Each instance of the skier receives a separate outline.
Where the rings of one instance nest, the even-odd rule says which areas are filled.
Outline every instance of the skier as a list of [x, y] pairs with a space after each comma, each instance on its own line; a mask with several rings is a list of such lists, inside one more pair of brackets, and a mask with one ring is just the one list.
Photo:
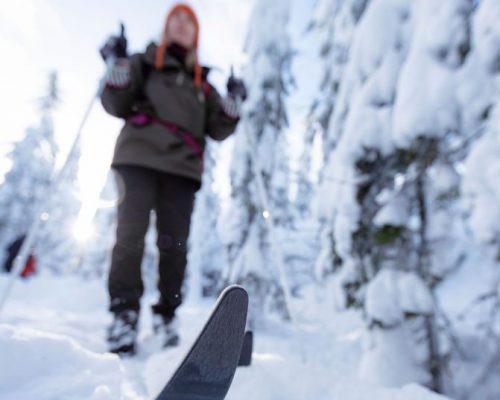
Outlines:
[[[4, 264], [4, 269], [7, 273], [11, 271], [15, 260], [19, 252], [26, 237], [26, 235], [21, 235], [8, 246], [7, 251], [8, 256], [7, 257]], [[26, 278], [36, 273], [36, 260], [33, 254], [30, 254], [23, 269], [20, 273], [20, 277]]]
[[144, 53], [127, 56], [127, 41], [123, 32], [119, 37], [112, 36], [100, 51], [106, 62], [111, 58], [116, 61], [107, 80], [107, 85], [101, 97], [103, 106], [109, 114], [127, 120], [117, 140], [112, 165], [124, 190], [124, 195], [118, 207], [118, 222], [109, 275], [108, 286], [113, 321], [108, 331], [109, 351], [120, 354], [135, 354], [141, 296], [144, 292], [141, 271], [145, 235], [148, 228], [150, 212], [153, 208], [156, 213], [157, 245], [159, 252], [159, 301], [152, 307], [154, 332], [162, 337], [163, 346], [175, 346], [179, 342], [175, 313], [182, 301], [181, 289], [186, 267], [186, 246], [195, 192], [200, 188], [205, 134], [216, 140], [222, 140], [232, 134], [239, 120], [239, 106], [246, 97], [246, 89], [243, 81], [231, 75], [227, 83], [228, 95], [222, 98], [207, 79], [209, 69], [198, 64], [199, 22], [194, 10], [188, 4], [178, 3], [168, 13], [159, 45], [151, 43]]

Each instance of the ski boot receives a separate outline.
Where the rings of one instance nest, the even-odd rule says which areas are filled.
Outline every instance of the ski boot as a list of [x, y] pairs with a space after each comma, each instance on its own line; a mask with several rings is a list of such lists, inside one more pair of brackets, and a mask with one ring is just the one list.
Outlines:
[[134, 310], [124, 310], [114, 314], [114, 318], [112, 323], [108, 330], [108, 334], [107, 339], [110, 352], [123, 356], [133, 356], [136, 352], [136, 343], [138, 323], [139, 313]]
[[178, 332], [178, 322], [175, 316], [171, 317], [167, 317], [163, 315], [154, 312], [154, 305], [153, 307], [153, 331], [156, 336], [159, 337], [163, 348], [173, 347], [178, 346], [180, 340]]

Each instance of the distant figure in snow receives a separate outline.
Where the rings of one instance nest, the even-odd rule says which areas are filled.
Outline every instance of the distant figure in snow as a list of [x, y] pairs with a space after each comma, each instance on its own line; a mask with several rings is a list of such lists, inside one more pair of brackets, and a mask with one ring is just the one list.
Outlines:
[[239, 120], [240, 103], [246, 98], [246, 88], [242, 81], [231, 76], [227, 83], [228, 95], [222, 98], [206, 78], [210, 69], [200, 66], [198, 59], [199, 27], [198, 17], [190, 6], [180, 3], [169, 11], [159, 45], [151, 43], [143, 53], [127, 56], [127, 42], [123, 30], [120, 36], [112, 36], [100, 51], [105, 60], [116, 60], [101, 99], [105, 110], [113, 116], [124, 119], [125, 123], [116, 144], [112, 166], [116, 172], [118, 181], [124, 189], [124, 195], [118, 207], [118, 222], [115, 245], [113, 249], [108, 285], [113, 321], [107, 334], [110, 352], [122, 354], [135, 354], [141, 296], [144, 290], [141, 274], [145, 235], [148, 229], [150, 212], [154, 209], [156, 213], [157, 245], [159, 252], [159, 301], [152, 306], [155, 334], [162, 335], [163, 346], [174, 346], [179, 342], [175, 314], [182, 300], [181, 289], [185, 275], [187, 242], [195, 192], [200, 188], [205, 135], [221, 141], [233, 133]]
[[[4, 270], [9, 273], [13, 267], [15, 259], [17, 256], [26, 237], [26, 235], [21, 235], [23, 236], [18, 237], [15, 241], [11, 243], [7, 249], [8, 256], [4, 264]], [[20, 274], [21, 277], [26, 278], [32, 275], [36, 272], [36, 260], [33, 254], [30, 254], [27, 261]]]

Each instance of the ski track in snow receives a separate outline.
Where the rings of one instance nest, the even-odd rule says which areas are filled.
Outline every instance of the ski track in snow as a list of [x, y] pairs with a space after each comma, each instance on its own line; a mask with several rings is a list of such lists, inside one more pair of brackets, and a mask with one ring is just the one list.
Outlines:
[[[75, 277], [54, 277], [46, 275], [17, 282], [0, 322], [0, 398], [21, 400], [84, 399], [100, 400], [109, 399], [151, 399], [161, 390], [181, 360], [203, 325], [215, 301], [209, 300], [196, 304], [185, 304], [179, 312], [182, 343], [178, 348], [160, 351], [154, 341], [148, 304], [154, 301], [153, 294], [147, 294], [144, 298], [140, 324], [139, 352], [136, 357], [123, 360], [106, 352], [105, 331], [111, 317], [106, 310], [107, 298], [104, 281], [85, 280]], [[255, 334], [253, 366], [238, 369], [227, 399], [232, 400], [260, 399], [321, 400], [337, 399], [350, 400], [433, 400], [444, 399], [417, 385], [410, 385], [400, 389], [386, 389], [359, 381], [355, 376], [361, 351], [362, 325], [356, 314], [346, 313], [318, 318], [325, 310], [308, 313], [309, 321], [301, 320], [301, 327], [299, 331], [277, 321], [271, 321]], [[0, 287], [4, 287], [8, 277], [0, 275]]]

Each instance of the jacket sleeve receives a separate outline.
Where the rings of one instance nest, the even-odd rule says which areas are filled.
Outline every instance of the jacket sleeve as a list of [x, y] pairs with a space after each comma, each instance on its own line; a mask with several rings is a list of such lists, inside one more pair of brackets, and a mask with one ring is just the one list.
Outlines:
[[126, 88], [116, 88], [109, 85], [106, 86], [101, 96], [101, 102], [105, 110], [112, 115], [119, 118], [127, 118], [132, 112], [133, 105], [135, 104], [142, 92], [142, 54], [135, 54], [130, 57], [130, 81]]
[[213, 139], [218, 141], [222, 141], [232, 134], [235, 130], [239, 120], [239, 118], [233, 118], [224, 113], [222, 106], [221, 97], [215, 88], [211, 85], [208, 91], [207, 100], [206, 124], [205, 129], [207, 134]]

